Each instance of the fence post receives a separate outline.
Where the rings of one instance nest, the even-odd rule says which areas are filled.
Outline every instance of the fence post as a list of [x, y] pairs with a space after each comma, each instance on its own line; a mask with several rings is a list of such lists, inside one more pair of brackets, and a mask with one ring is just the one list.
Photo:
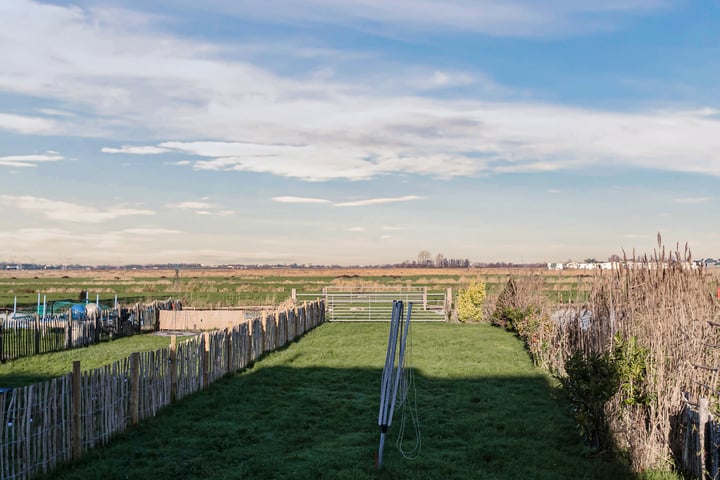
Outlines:
[[203, 382], [202, 387], [207, 388], [210, 382], [209, 379], [210, 378], [209, 373], [210, 367], [209, 363], [210, 357], [210, 345], [209, 332], [204, 332], [203, 337], [203, 344], [204, 348], [202, 349], [203, 353]]
[[225, 339], [226, 361], [226, 374], [231, 372], [233, 369], [233, 353], [232, 346], [233, 348], [232, 339], [232, 334], [233, 326], [232, 322], [229, 322], [227, 327]]
[[446, 291], [445, 304], [445, 312], [446, 322], [450, 322], [452, 318], [452, 309], [453, 305], [452, 298], [452, 287], [448, 287]]
[[308, 323], [308, 310], [307, 301], [304, 301], [302, 309], [303, 309], [303, 333], [307, 332], [310, 329]]
[[294, 306], [295, 303], [296, 305], [297, 299], [297, 293], [296, 288], [292, 288], [291, 291], [291, 298]]
[[177, 335], [171, 335], [170, 344], [170, 364], [171, 398], [171, 402], [173, 403], [177, 401], [177, 376], [178, 372], [177, 361]]
[[139, 373], [140, 368], [139, 353], [135, 352], [130, 355], [130, 404], [129, 402], [131, 425], [138, 425], [139, 421], [139, 401], [140, 377]]
[[82, 454], [81, 427], [81, 361], [73, 361], [72, 380], [72, 450], [74, 459], [78, 459]]
[[35, 316], [35, 323], [34, 342], [35, 354], [39, 354], [40, 352], [40, 325], [39, 316], [37, 313]]
[[423, 289], [423, 311], [426, 311], [427, 309], [427, 301], [428, 297], [427, 293], [427, 286], [424, 286]]
[[706, 398], [699, 398], [699, 424], [698, 428], [699, 448], [698, 456], [699, 454], [699, 467], [698, 471], [702, 478], [707, 477], [706, 460], [707, 451], [706, 446], [707, 427], [709, 419], [709, 400]]
[[246, 331], [247, 341], [243, 344], [247, 347], [245, 353], [244, 351], [245, 357], [245, 366], [247, 367], [250, 363], [252, 359], [252, 352], [253, 338], [252, 323], [252, 319], [247, 322], [247, 326]]
[[66, 346], [65, 344], [66, 349], [68, 349], [72, 348], [72, 309], [70, 309], [68, 315], [68, 319], [66, 327], [66, 342], [65, 340]]
[[4, 328], [2, 324], [0, 322], [0, 362], [4, 363], [5, 362], [5, 358], [3, 340]]

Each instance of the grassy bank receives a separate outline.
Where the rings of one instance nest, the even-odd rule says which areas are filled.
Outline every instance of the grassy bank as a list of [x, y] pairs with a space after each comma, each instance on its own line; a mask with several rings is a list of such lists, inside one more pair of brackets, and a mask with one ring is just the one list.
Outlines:
[[[397, 411], [386, 449], [383, 471], [375, 472], [373, 459], [379, 436], [377, 418], [380, 379], [387, 340], [387, 324], [325, 324], [294, 344], [257, 362], [253, 368], [221, 380], [114, 440], [110, 446], [93, 451], [86, 459], [52, 477], [65, 479], [110, 478], [348, 478], [390, 478], [583, 479], [632, 478], [622, 465], [610, 459], [588, 456], [564, 402], [556, 397], [551, 378], [532, 365], [520, 342], [508, 332], [484, 325], [413, 324], [412, 358], [416, 376], [418, 414], [421, 425], [422, 451], [415, 461], [404, 460], [394, 445], [401, 419]], [[410, 432], [406, 433], [409, 446], [415, 440]]]

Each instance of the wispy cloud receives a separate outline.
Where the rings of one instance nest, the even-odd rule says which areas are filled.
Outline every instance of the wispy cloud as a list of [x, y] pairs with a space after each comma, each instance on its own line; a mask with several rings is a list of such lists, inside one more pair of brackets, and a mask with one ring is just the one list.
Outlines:
[[346, 229], [346, 231], [353, 232], [363, 232], [367, 229], [365, 227], [357, 226], [353, 226], [355, 227], [350, 227]]
[[64, 157], [54, 152], [48, 152], [44, 154], [19, 155], [5, 156], [0, 157], [0, 166], [14, 167], [29, 168], [36, 167], [40, 164], [50, 162], [56, 162], [64, 160]]
[[383, 198], [375, 198], [355, 201], [334, 203], [333, 206], [340, 207], [352, 207], [365, 206], [387, 204], [402, 202], [412, 201], [417, 200], [424, 198], [424, 197], [413, 195], [408, 195], [410, 196]]
[[[77, 115], [44, 117], [0, 113], [0, 128], [24, 133], [99, 136], [109, 139], [144, 138], [187, 140], [103, 147], [104, 152], [132, 154], [183, 153], [194, 157], [194, 170], [252, 172], [317, 181], [341, 179], [365, 180], [388, 174], [412, 174], [445, 178], [496, 173], [548, 172], [607, 165], [720, 175], [720, 121], [713, 109], [612, 111], [527, 101], [494, 101], [494, 96], [434, 97], [433, 89], [485, 82], [478, 73], [422, 66], [424, 80], [400, 93], [367, 81], [368, 75], [355, 79], [275, 73], [260, 63], [233, 55], [234, 49], [194, 39], [177, 37], [157, 27], [160, 18], [126, 11], [133, 20], [128, 26], [126, 16], [108, 14], [106, 10], [59, 6], [16, 0], [3, 13], [5, 22], [0, 41], [23, 46], [21, 56], [9, 48], [0, 50], [0, 91], [60, 102]], [[603, 2], [602, 7], [568, 0], [541, 4], [527, 0], [505, 2], [460, 0], [448, 3], [437, 0], [398, 1], [364, 0], [330, 3], [318, 0], [303, 4], [282, 0], [277, 5], [213, 2], [210, 7], [280, 21], [361, 23], [365, 20], [420, 30], [462, 28], [485, 32], [483, 25], [510, 33], [560, 31], [571, 25], [588, 26], [577, 18], [623, 14], [642, 14], [667, 7], [669, 2], [646, 0]], [[44, 33], [49, 28], [64, 38], [62, 48]], [[243, 142], [236, 141], [242, 131]]]
[[[312, 204], [328, 204], [337, 207], [358, 207], [406, 202], [423, 199], [425, 197], [414, 195], [406, 195], [408, 196], [383, 198], [373, 198], [360, 200], [340, 202], [321, 198], [286, 196], [282, 196], [272, 197], [273, 201], [281, 203]], [[383, 227], [384, 230], [401, 230], [401, 227]]]
[[182, 202], [165, 204], [167, 208], [193, 211], [195, 214], [205, 216], [229, 216], [234, 214], [234, 211], [220, 208], [217, 204], [205, 201], [186, 201]]
[[104, 153], [119, 154], [149, 155], [166, 153], [171, 150], [165, 148], [153, 146], [130, 146], [124, 145], [119, 148], [108, 147], [104, 147], [100, 150]]
[[674, 203], [683, 204], [697, 204], [706, 203], [712, 201], [712, 197], [706, 196], [701, 197], [684, 197], [674, 198], [673, 201]]
[[183, 233], [181, 230], [166, 228], [160, 228], [144, 227], [142, 228], [127, 228], [119, 231], [119, 233], [133, 235], [141, 235], [152, 236], [171, 235], [175, 235]]
[[142, 216], [155, 215], [155, 212], [151, 210], [120, 205], [102, 209], [91, 206], [83, 205], [33, 196], [0, 195], [0, 204], [19, 209], [37, 213], [49, 219], [66, 222], [95, 224], [127, 216]]
[[281, 203], [287, 203], [310, 204], [324, 204], [331, 203], [331, 201], [326, 199], [320, 198], [305, 197], [289, 196], [277, 196], [272, 198], [273, 201]]
[[207, 202], [189, 201], [184, 201], [186, 202], [172, 203], [165, 205], [169, 208], [188, 210], [194, 210], [209, 209], [216, 208], [218, 205], [211, 203]]
[[351, 0], [340, 2], [328, 2], [324, 0], [309, 0], [300, 4], [291, 0], [276, 0], [272, 5], [243, 0], [235, 2], [211, 2], [211, 7], [221, 11], [226, 14], [247, 15], [259, 19], [295, 23], [326, 23], [364, 30], [371, 30], [392, 35], [426, 32], [454, 31], [477, 32], [496, 36], [529, 37], [574, 33], [580, 34], [612, 28], [619, 14], [643, 15], [670, 6], [671, 2], [659, 0], [607, 1], [598, 4], [568, 0], [549, 2], [537, 2], [529, 0], [397, 0], [390, 2], [382, 0]]

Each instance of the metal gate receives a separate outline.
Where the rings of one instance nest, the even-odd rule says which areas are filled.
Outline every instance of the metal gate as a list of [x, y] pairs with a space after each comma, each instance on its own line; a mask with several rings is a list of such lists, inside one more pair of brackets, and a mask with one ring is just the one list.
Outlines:
[[412, 321], [446, 321], [450, 308], [451, 289], [444, 291], [431, 291], [427, 287], [377, 288], [371, 290], [355, 287], [337, 287], [331, 288], [327, 287], [320, 294], [304, 293], [297, 294], [297, 300], [324, 298], [326, 307], [326, 321], [390, 321], [392, 313], [392, 305], [394, 300], [402, 300], [405, 304], [412, 303]]

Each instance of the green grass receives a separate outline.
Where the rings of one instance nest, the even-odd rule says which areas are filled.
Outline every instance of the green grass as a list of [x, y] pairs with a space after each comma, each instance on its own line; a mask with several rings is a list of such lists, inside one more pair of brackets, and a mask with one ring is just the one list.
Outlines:
[[71, 372], [73, 361], [79, 360], [83, 371], [97, 368], [127, 357], [133, 352], [152, 351], [169, 346], [170, 337], [145, 334], [110, 341], [87, 347], [73, 349], [21, 358], [0, 364], [0, 387], [15, 387], [27, 385], [39, 382]]
[[422, 433], [422, 451], [415, 461], [405, 460], [393, 445], [401, 422], [397, 411], [386, 448], [383, 470], [376, 472], [373, 460], [379, 437], [377, 422], [380, 379], [387, 341], [388, 324], [325, 324], [282, 350], [269, 354], [248, 370], [223, 378], [206, 389], [160, 412], [158, 416], [117, 437], [109, 446], [91, 451], [86, 458], [56, 473], [52, 478], [73, 479], [155, 478], [212, 479], [315, 479], [624, 479], [633, 477], [624, 466], [611, 458], [589, 456], [552, 378], [532, 365], [520, 341], [509, 333], [486, 325], [414, 324], [412, 354], [417, 390], [417, 407]]

